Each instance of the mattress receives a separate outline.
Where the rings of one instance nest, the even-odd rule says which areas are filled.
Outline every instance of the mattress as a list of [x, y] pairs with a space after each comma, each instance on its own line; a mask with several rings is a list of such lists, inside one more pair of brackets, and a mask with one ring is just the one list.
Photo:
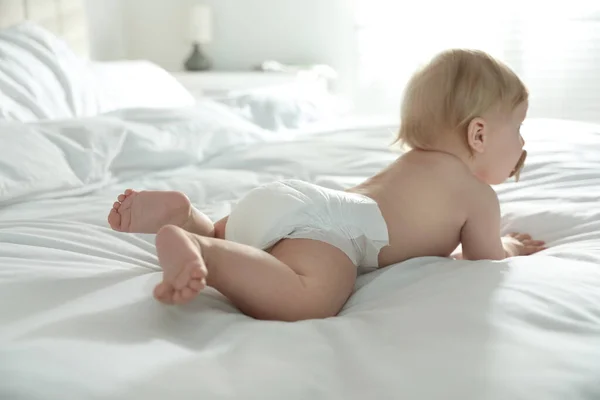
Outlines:
[[[189, 305], [173, 307], [155, 302], [150, 292], [161, 276], [152, 235], [118, 233], [110, 229], [105, 219], [114, 200], [125, 188], [184, 191], [196, 206], [214, 220], [224, 217], [239, 198], [254, 187], [280, 178], [298, 178], [336, 189], [352, 186], [392, 162], [398, 154], [388, 148], [396, 126], [384, 123], [343, 124], [283, 135], [266, 131], [235, 118], [222, 107], [207, 101], [185, 110], [126, 110], [85, 118], [25, 124], [1, 123], [0, 205], [0, 399], [163, 399], [171, 397], [209, 399], [546, 399], [599, 399], [600, 391], [600, 126], [554, 120], [530, 120], [523, 129], [529, 155], [520, 183], [508, 182], [497, 187], [503, 211], [502, 231], [522, 230], [548, 242], [549, 248], [539, 254], [500, 261], [458, 261], [435, 257], [413, 259], [359, 277], [354, 293], [337, 317], [291, 323], [258, 321], [242, 314], [222, 295], [209, 287]], [[29, 149], [27, 158], [18, 149]]]

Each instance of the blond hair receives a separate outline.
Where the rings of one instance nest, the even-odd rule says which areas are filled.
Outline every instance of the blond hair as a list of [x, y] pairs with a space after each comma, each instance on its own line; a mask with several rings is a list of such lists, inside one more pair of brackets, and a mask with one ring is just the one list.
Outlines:
[[510, 68], [483, 51], [458, 49], [451, 49], [438, 54], [423, 68], [414, 74], [406, 86], [401, 109], [400, 129], [396, 141], [409, 148], [425, 149], [431, 148], [440, 133], [454, 132], [460, 134], [468, 145], [466, 131], [470, 122], [495, 107], [504, 111], [511, 111], [528, 98], [528, 92], [524, 84]]

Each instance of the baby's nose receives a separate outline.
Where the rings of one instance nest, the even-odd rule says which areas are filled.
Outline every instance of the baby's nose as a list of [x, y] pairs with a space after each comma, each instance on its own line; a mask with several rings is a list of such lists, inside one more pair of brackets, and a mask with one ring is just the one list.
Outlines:
[[525, 146], [525, 142], [521, 134], [520, 136], [521, 146], [523, 147]]

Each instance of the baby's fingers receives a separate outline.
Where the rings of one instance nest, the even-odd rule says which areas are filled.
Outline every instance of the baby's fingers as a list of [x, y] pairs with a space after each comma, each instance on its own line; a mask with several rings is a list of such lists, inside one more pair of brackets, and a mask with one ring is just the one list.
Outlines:
[[524, 255], [529, 255], [534, 254], [538, 252], [546, 249], [546, 247], [544, 246], [538, 245], [534, 246], [530, 245], [528, 245], [523, 248], [522, 253]]
[[528, 241], [532, 239], [532, 237], [528, 234], [527, 233], [511, 232], [512, 233], [508, 233], [507, 236], [514, 238], [522, 242]]
[[532, 239], [530, 235], [526, 233], [519, 233], [521, 234], [517, 234], [516, 239], [521, 241], [522, 242], [529, 241]]
[[545, 244], [545, 242], [540, 240], [524, 240], [523, 243], [526, 246], [544, 246]]

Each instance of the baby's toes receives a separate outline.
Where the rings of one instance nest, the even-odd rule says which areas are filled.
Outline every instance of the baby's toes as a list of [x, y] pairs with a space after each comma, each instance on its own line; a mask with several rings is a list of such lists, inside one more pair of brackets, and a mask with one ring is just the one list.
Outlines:
[[193, 279], [189, 282], [188, 286], [192, 289], [196, 291], [198, 291], [202, 290], [206, 287], [206, 283], [205, 279]]
[[182, 304], [186, 301], [183, 298], [181, 291], [182, 290], [175, 290], [173, 294], [172, 301], [173, 299], [173, 304]]
[[173, 299], [175, 291], [172, 286], [163, 281], [156, 286], [153, 292], [154, 297], [158, 300], [164, 303], [169, 304], [173, 304]]
[[123, 202], [126, 198], [135, 193], [136, 193], [134, 190], [130, 189], [126, 189], [123, 194], [122, 194], [118, 196], [118, 200], [119, 202]]
[[184, 288], [180, 291], [181, 297], [183, 301], [188, 301], [194, 298], [198, 293], [198, 291], [193, 289], [189, 287], [185, 287], [187, 288]]
[[206, 267], [203, 265], [201, 266], [199, 266], [191, 271], [190, 275], [192, 279], [202, 279], [206, 277], [207, 273]]
[[115, 230], [119, 230], [120, 229], [121, 217], [119, 213], [118, 213], [116, 209], [111, 209], [111, 210], [108, 216], [108, 222], [111, 228]]
[[156, 285], [153, 292], [155, 296], [160, 297], [164, 296], [167, 292], [168, 294], [169, 289], [172, 289], [171, 285], [170, 285], [163, 281], [160, 282], [160, 283]]

